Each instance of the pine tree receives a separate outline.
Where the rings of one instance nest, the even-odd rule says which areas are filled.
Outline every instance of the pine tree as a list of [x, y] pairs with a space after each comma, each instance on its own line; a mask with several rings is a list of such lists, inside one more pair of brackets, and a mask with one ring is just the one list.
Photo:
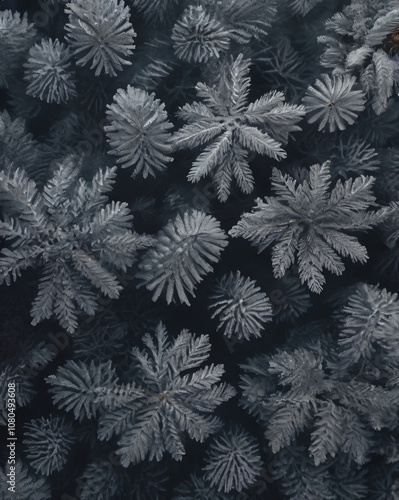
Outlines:
[[196, 63], [208, 61], [212, 57], [220, 57], [221, 53], [226, 52], [230, 44], [230, 40], [228, 31], [224, 30], [222, 25], [200, 6], [191, 6], [183, 12], [181, 17], [174, 26], [171, 38], [174, 43], [174, 47], [177, 57], [183, 60]]
[[218, 282], [211, 297], [211, 303], [209, 309], [213, 310], [212, 318], [217, 317], [219, 322], [217, 329], [223, 331], [223, 334], [229, 337], [233, 336], [239, 339], [244, 338], [248, 340], [252, 337], [260, 337], [266, 322], [271, 321], [271, 305], [265, 293], [262, 293], [256, 283], [248, 278], [244, 278], [238, 270], [236, 273], [223, 276]]
[[215, 438], [209, 447], [205, 466], [203, 469], [205, 472], [204, 478], [209, 481], [212, 486], [216, 486], [219, 491], [223, 491], [227, 493], [233, 490], [240, 491], [247, 488], [256, 481], [262, 467], [262, 461], [260, 457], [259, 450], [255, 439], [242, 429], [238, 428], [234, 428], [224, 432], [220, 436]]
[[360, 112], [366, 109], [364, 105], [365, 101], [362, 91], [352, 89], [356, 80], [355, 77], [350, 78], [346, 75], [335, 76], [331, 79], [328, 74], [321, 75], [322, 80], [316, 80], [315, 87], [309, 87], [303, 101], [309, 115], [308, 122], [311, 123], [319, 122], [318, 131], [323, 130], [328, 124], [329, 132], [333, 132], [337, 129], [341, 130], [345, 130], [346, 124], [352, 125]]
[[162, 171], [172, 159], [169, 155], [173, 149], [170, 143], [171, 134], [169, 131], [172, 125], [167, 118], [167, 114], [159, 100], [154, 98], [154, 94], [149, 94], [143, 90], [129, 86], [126, 91], [119, 89], [114, 96], [114, 103], [107, 105], [107, 114], [110, 124], [104, 127], [111, 147], [111, 154], [118, 156], [117, 163], [121, 163], [123, 168], [133, 167], [132, 178], [141, 173], [145, 179], [148, 175], [155, 176], [156, 171]]
[[121, 289], [113, 270], [125, 271], [133, 263], [136, 250], [148, 245], [147, 239], [130, 230], [132, 217], [126, 203], [113, 202], [106, 204], [107, 198], [103, 193], [110, 190], [115, 180], [115, 168], [99, 171], [90, 183], [78, 178], [79, 172], [76, 158], [70, 157], [60, 163], [54, 175], [40, 192], [35, 184], [22, 169], [9, 169], [0, 173], [0, 199], [4, 202], [5, 216], [1, 224], [2, 235], [10, 243], [10, 247], [3, 248], [0, 255], [1, 282], [12, 283], [27, 267], [43, 267], [43, 273], [40, 279], [38, 293], [32, 305], [31, 313], [34, 325], [54, 315], [65, 329], [72, 333], [78, 325], [77, 314], [81, 311], [93, 316], [97, 308], [97, 295], [93, 292], [97, 289], [110, 298], [117, 298]]
[[341, 347], [340, 358], [345, 366], [350, 366], [362, 360], [366, 360], [376, 362], [382, 351], [389, 360], [395, 365], [399, 364], [399, 349], [397, 345], [397, 332], [399, 328], [399, 303], [397, 294], [392, 294], [385, 289], [381, 290], [377, 287], [364, 284], [358, 286], [357, 291], [349, 296], [347, 304], [342, 308], [342, 327], [339, 342]]
[[66, 424], [63, 419], [56, 417], [46, 419], [42, 417], [41, 419], [36, 419], [25, 425], [25, 438], [23, 442], [26, 447], [26, 454], [31, 466], [39, 473], [47, 476], [51, 474], [55, 471], [60, 471], [63, 467], [68, 458], [68, 453], [73, 442], [71, 425]]
[[332, 34], [318, 37], [319, 42], [326, 47], [321, 59], [322, 65], [333, 69], [335, 74], [347, 75], [356, 75], [365, 92], [370, 98], [373, 111], [377, 114], [383, 114], [387, 109], [388, 100], [392, 94], [395, 81], [398, 77], [398, 71], [393, 57], [396, 53], [395, 44], [393, 43], [395, 30], [399, 27], [399, 14], [397, 2], [391, 2], [391, 9], [389, 3], [378, 1], [374, 2], [353, 0], [350, 4], [345, 6], [342, 12], [337, 12], [331, 19], [326, 22], [326, 28]]
[[279, 278], [285, 275], [286, 271], [297, 261], [301, 282], [306, 283], [312, 292], [321, 293], [325, 280], [322, 270], [324, 268], [337, 275], [341, 275], [345, 268], [340, 256], [350, 257], [353, 262], [366, 262], [368, 257], [366, 248], [358, 242], [356, 238], [345, 231], [367, 230], [382, 221], [388, 213], [386, 208], [375, 212], [367, 209], [376, 202], [371, 190], [375, 178], [362, 176], [342, 182], [338, 181], [330, 194], [329, 189], [331, 184], [329, 163], [313, 165], [310, 169], [309, 180], [305, 179], [301, 184], [297, 185], [296, 180], [276, 169], [273, 170], [272, 185], [276, 197], [266, 197], [264, 201], [257, 199], [257, 205], [251, 213], [244, 214], [238, 224], [231, 229], [229, 234], [234, 237], [240, 236], [249, 240], [260, 252], [275, 242], [271, 258], [275, 277]]
[[122, 466], [126, 467], [146, 459], [160, 461], [166, 451], [176, 460], [181, 460], [185, 452], [183, 437], [186, 432], [191, 439], [202, 442], [210, 435], [220, 430], [222, 423], [216, 415], [212, 415], [215, 408], [236, 394], [232, 386], [219, 382], [224, 372], [223, 365], [208, 365], [200, 367], [209, 356], [210, 344], [207, 334], [196, 337], [185, 329], [174, 339], [168, 337], [165, 327], [160, 323], [154, 336], [147, 334], [143, 337], [144, 349], [133, 348], [133, 361], [137, 371], [138, 386], [132, 399], [123, 390], [118, 398], [116, 390], [114, 406], [106, 406], [100, 418], [99, 435], [100, 439], [109, 439], [114, 433], [119, 436], [117, 453], [120, 457]]
[[[46, 380], [50, 387], [49, 391], [52, 395], [53, 402], [60, 408], [64, 408], [68, 411], [73, 411], [74, 418], [80, 422], [85, 418], [91, 419], [95, 417], [104, 403], [112, 406], [114, 399], [113, 395], [116, 391], [118, 379], [114, 369], [111, 369], [111, 361], [96, 363], [92, 361], [88, 364], [81, 361], [77, 362], [70, 360], [65, 365], [60, 367], [55, 374], [50, 375]], [[137, 390], [133, 387], [129, 392], [129, 396], [133, 400], [141, 395], [141, 391]]]
[[83, 66], [92, 62], [90, 69], [95, 69], [95, 75], [99, 76], [103, 71], [113, 77], [117, 75], [116, 71], [122, 71], [122, 65], [131, 65], [129, 58], [135, 49], [134, 38], [136, 34], [129, 19], [130, 10], [122, 0], [92, 0], [88, 3], [81, 0], [73, 0], [66, 6], [66, 12], [69, 16], [69, 22], [65, 27], [68, 32], [66, 39], [69, 43], [77, 60], [77, 64]]
[[198, 146], [206, 146], [202, 153], [196, 158], [188, 175], [188, 181], [197, 182], [204, 176], [211, 175], [221, 201], [226, 201], [230, 193], [233, 177], [243, 193], [253, 192], [254, 179], [248, 163], [248, 151], [268, 156], [273, 159], [279, 160], [286, 157], [286, 153], [281, 145], [288, 143], [289, 133], [300, 130], [297, 124], [304, 114], [304, 107], [286, 104], [283, 92], [271, 92], [263, 96], [253, 103], [248, 104], [248, 94], [250, 89], [249, 66], [250, 62], [240, 54], [235, 60], [231, 60], [230, 65], [221, 76], [217, 86], [211, 87], [201, 82], [196, 86], [197, 94], [202, 101], [184, 105], [178, 112], [178, 117], [187, 122], [174, 136], [175, 149], [189, 148], [193, 149]]
[[29, 57], [25, 65], [25, 78], [29, 84], [26, 91], [28, 95], [31, 95], [49, 103], [51, 102], [64, 103], [76, 96], [76, 88], [73, 74], [70, 71], [70, 55], [69, 50], [65, 45], [57, 40], [41, 40], [41, 44], [34, 45], [29, 51]]
[[0, 64], [0, 88], [8, 88], [10, 81], [16, 72], [22, 65], [29, 49], [37, 38], [37, 31], [34, 25], [28, 21], [28, 16], [26, 12], [22, 17], [20, 13], [9, 10], [2, 10], [0, 13], [0, 30], [2, 34], [0, 45], [0, 50], [3, 55]]
[[340, 350], [331, 338], [327, 337], [322, 341], [315, 339], [319, 329], [313, 327], [308, 338], [298, 339], [300, 347], [296, 347], [295, 339], [292, 346], [277, 350], [273, 355], [259, 355], [245, 363], [242, 367], [245, 373], [242, 377], [241, 387], [243, 394], [241, 403], [245, 409], [255, 416], [265, 429], [265, 435], [274, 454], [293, 445], [295, 439], [302, 438], [305, 434], [309, 455], [316, 467], [343, 453], [347, 455], [346, 460], [362, 465], [369, 461], [373, 443], [379, 441], [379, 433], [382, 428], [391, 429], [396, 419], [395, 415], [399, 402], [395, 391], [385, 387], [384, 377], [377, 373], [373, 379], [367, 372], [354, 375], [340, 362]]
[[164, 291], [168, 305], [177, 298], [180, 302], [190, 305], [189, 295], [195, 296], [194, 290], [197, 284], [202, 280], [202, 276], [212, 271], [212, 264], [217, 262], [223, 249], [227, 244], [226, 235], [215, 218], [197, 210], [192, 210], [181, 215], [179, 214], [164, 227], [156, 236], [156, 243], [147, 251], [139, 265], [140, 271], [136, 274], [144, 286], [153, 293], [152, 299], [156, 301]]

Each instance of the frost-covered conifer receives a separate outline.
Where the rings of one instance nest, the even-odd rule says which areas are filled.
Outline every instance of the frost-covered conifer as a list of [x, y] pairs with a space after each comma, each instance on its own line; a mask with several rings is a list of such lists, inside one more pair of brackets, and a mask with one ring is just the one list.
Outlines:
[[136, 34], [130, 21], [130, 9], [125, 4], [123, 0], [72, 0], [66, 7], [65, 11], [69, 16], [69, 22], [65, 26], [67, 33], [66, 40], [70, 43], [73, 53], [77, 59], [77, 64], [83, 66], [91, 63], [90, 69], [95, 69], [95, 75], [99, 76], [102, 71], [111, 76], [116, 76], [116, 71], [121, 71], [124, 65], [131, 65], [130, 57], [135, 47], [134, 40]]
[[71, 64], [69, 50], [65, 45], [57, 40], [53, 41], [43, 39], [40, 44], [34, 45], [29, 52], [29, 57], [25, 65], [25, 79], [28, 81], [27, 94], [37, 97], [49, 103], [51, 102], [64, 103], [76, 96], [75, 81], [70, 69]]
[[173, 159], [170, 155], [172, 151], [170, 130], [172, 126], [168, 119], [164, 104], [152, 94], [138, 88], [128, 86], [127, 90], [119, 89], [114, 96], [114, 102], [107, 106], [107, 117], [111, 124], [104, 126], [111, 148], [111, 154], [118, 156], [117, 163], [121, 164], [123, 168], [133, 168], [132, 177], [141, 174], [145, 179], [148, 175], [155, 176], [156, 172], [164, 170]]

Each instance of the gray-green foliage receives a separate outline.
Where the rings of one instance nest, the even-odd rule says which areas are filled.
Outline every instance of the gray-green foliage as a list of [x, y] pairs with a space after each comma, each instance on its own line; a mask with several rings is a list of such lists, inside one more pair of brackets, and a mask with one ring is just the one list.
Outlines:
[[129, 85], [126, 91], [120, 88], [114, 96], [114, 102], [107, 106], [107, 116], [110, 123], [104, 127], [111, 147], [111, 154], [118, 156], [117, 163], [121, 164], [123, 168], [133, 168], [132, 178], [140, 174], [145, 178], [155, 176], [157, 172], [164, 170], [169, 162], [173, 160], [169, 155], [173, 149], [170, 143], [172, 125], [169, 121], [164, 106], [154, 95], [143, 90]]
[[51, 474], [55, 471], [60, 471], [64, 466], [68, 458], [71, 446], [74, 440], [72, 428], [71, 424], [65, 423], [64, 418], [55, 417], [35, 419], [25, 425], [25, 437], [23, 441], [27, 457], [31, 466], [39, 473], [47, 476]]
[[[0, 426], [6, 426], [9, 412], [7, 405], [7, 398], [8, 384], [13, 383], [17, 386], [18, 384], [18, 389], [15, 393], [15, 406], [14, 410], [18, 411], [19, 408], [27, 405], [32, 399], [36, 392], [33, 383], [33, 378], [26, 375], [22, 375], [19, 371], [22, 371], [22, 367], [15, 367], [8, 365], [0, 372], [0, 395], [1, 399], [0, 404]], [[28, 370], [34, 368], [32, 365], [27, 365]]]
[[308, 123], [318, 123], [318, 131], [325, 129], [328, 125], [329, 132], [333, 132], [337, 130], [345, 130], [346, 126], [354, 123], [359, 113], [365, 109], [365, 102], [364, 93], [360, 90], [353, 89], [356, 79], [347, 75], [335, 75], [331, 78], [328, 74], [322, 74], [321, 79], [316, 80], [314, 86], [309, 87], [302, 101], [305, 105], [309, 116]]
[[122, 386], [119, 392], [117, 386], [113, 391], [114, 399], [103, 400], [103, 410], [100, 417], [99, 434], [100, 439], [110, 439], [115, 433], [118, 437], [118, 453], [122, 465], [126, 467], [146, 459], [160, 461], [167, 451], [174, 460], [181, 460], [185, 453], [184, 436], [186, 432], [191, 439], [202, 442], [210, 435], [221, 429], [223, 423], [213, 410], [236, 394], [233, 387], [220, 381], [224, 371], [223, 365], [202, 365], [209, 358], [211, 346], [208, 335], [195, 336], [185, 329], [174, 339], [167, 335], [165, 327], [161, 324], [157, 328], [155, 336], [148, 334], [143, 337], [144, 349], [134, 347], [132, 354], [132, 362], [137, 371], [137, 387], [128, 393]]
[[68, 47], [56, 40], [55, 41], [42, 39], [41, 44], [38, 43], [30, 48], [28, 61], [25, 64], [25, 79], [28, 83], [27, 94], [45, 101], [49, 103], [51, 102], [64, 103], [76, 96], [76, 91], [74, 75], [70, 68], [71, 64], [70, 60], [71, 56]]
[[88, 3], [81, 0], [71, 0], [67, 5], [65, 11], [69, 16], [69, 22], [65, 26], [67, 33], [66, 39], [70, 44], [78, 65], [83, 66], [91, 63], [90, 69], [95, 69], [95, 75], [99, 76], [102, 72], [113, 77], [117, 75], [116, 71], [121, 71], [124, 65], [131, 65], [130, 57], [135, 47], [134, 40], [136, 34], [129, 19], [130, 8], [121, 0], [92, 0]]
[[260, 473], [263, 464], [256, 439], [242, 428], [237, 427], [226, 430], [214, 439], [209, 446], [206, 461], [204, 478], [220, 491], [229, 492], [233, 490], [240, 491], [254, 484]]
[[50, 485], [42, 475], [35, 474], [33, 470], [26, 464], [17, 458], [15, 466], [15, 477], [19, 477], [17, 482], [16, 480], [15, 491], [9, 490], [10, 484], [6, 482], [10, 479], [6, 474], [9, 474], [9, 468], [7, 466], [4, 472], [0, 468], [0, 500], [14, 500], [15, 498], [41, 500], [52, 500], [52, 495]]
[[36, 28], [34, 24], [29, 22], [27, 13], [22, 15], [18, 12], [14, 12], [11, 10], [2, 10], [0, 13], [0, 30], [2, 34], [0, 44], [0, 48], [2, 55], [0, 62], [0, 88], [7, 88], [12, 80], [13, 74], [19, 67], [22, 63], [30, 47], [36, 40], [38, 36]]
[[[26, 432], [17, 438], [16, 493], [7, 490], [7, 468], [0, 471], [0, 500], [63, 498], [114, 500], [261, 500], [271, 497], [292, 500], [396, 500], [399, 489], [399, 306], [396, 280], [399, 275], [399, 157], [398, 152], [399, 0], [49, 0], [36, 3], [11, 1], [13, 9], [0, 12], [0, 83], [5, 110], [0, 113], [0, 282], [4, 282], [0, 331], [0, 425], [6, 433], [8, 382], [16, 383], [16, 426]], [[23, 4], [29, 12], [23, 15], [16, 12]], [[168, 334], [160, 319], [172, 326]]]
[[235, 337], [239, 339], [244, 338], [248, 340], [253, 337], [260, 337], [266, 323], [272, 320], [272, 310], [270, 302], [266, 294], [261, 291], [254, 281], [244, 277], [239, 271], [225, 275], [217, 282], [210, 297], [210, 302], [209, 309], [213, 311], [212, 318], [216, 317], [218, 321], [218, 325], [217, 329], [222, 331], [227, 337]]
[[189, 210], [182, 214], [178, 213], [166, 226], [157, 233], [154, 244], [144, 255], [139, 264], [140, 269], [137, 275], [143, 285], [153, 293], [152, 298], [155, 302], [164, 292], [168, 304], [177, 299], [182, 303], [190, 305], [189, 296], [195, 296], [195, 289], [197, 284], [202, 281], [202, 277], [212, 271], [212, 264], [218, 262], [221, 252], [227, 244], [227, 236], [220, 226], [219, 222], [213, 217], [197, 210]]
[[226, 201], [230, 193], [233, 178], [243, 193], [253, 192], [254, 180], [248, 161], [249, 152], [258, 153], [279, 161], [287, 156], [283, 147], [288, 141], [290, 132], [301, 130], [297, 124], [305, 113], [305, 108], [301, 105], [292, 105], [285, 103], [283, 92], [269, 92], [252, 103], [248, 103], [248, 96], [250, 89], [249, 67], [250, 63], [241, 53], [235, 60], [231, 60], [229, 66], [225, 67], [217, 84], [212, 87], [200, 82], [196, 85], [197, 94], [201, 101], [196, 101], [179, 109], [178, 117], [188, 123], [174, 134], [174, 149], [205, 147], [195, 160], [188, 175], [188, 181], [197, 182], [203, 177], [210, 175], [221, 201]]
[[75, 157], [68, 157], [59, 164], [55, 173], [41, 191], [21, 168], [0, 171], [0, 197], [4, 207], [4, 216], [0, 224], [3, 236], [9, 244], [0, 251], [0, 281], [9, 284], [14, 281], [29, 267], [42, 268], [37, 295], [32, 304], [31, 314], [34, 325], [54, 315], [68, 332], [72, 332], [77, 328], [79, 311], [92, 315], [97, 308], [99, 291], [111, 298], [117, 298], [122, 288], [115, 274], [115, 270], [124, 271], [134, 262], [137, 249], [148, 246], [148, 239], [131, 230], [132, 217], [126, 203], [115, 202], [107, 203], [108, 199], [104, 193], [110, 191], [115, 180], [116, 168], [99, 170], [90, 183], [79, 177], [79, 165]]
[[[87, 363], [80, 361], [69, 360], [64, 366], [59, 367], [55, 374], [48, 376], [46, 380], [49, 386], [49, 393], [52, 394], [53, 403], [60, 408], [73, 413], [74, 418], [80, 422], [85, 418], [91, 419], [97, 416], [102, 404], [111, 405], [115, 397], [118, 378], [114, 370], [111, 365], [111, 361], [94, 363], [94, 361]], [[134, 387], [127, 390], [129, 396], [136, 397], [136, 392]]]
[[375, 198], [372, 193], [373, 177], [362, 176], [342, 182], [338, 180], [333, 189], [330, 190], [331, 181], [328, 161], [322, 165], [317, 164], [310, 167], [309, 179], [299, 184], [290, 176], [277, 169], [273, 169], [272, 186], [275, 196], [256, 200], [257, 204], [251, 213], [244, 213], [237, 225], [232, 228], [229, 234], [234, 237], [243, 237], [249, 240], [260, 252], [273, 244], [272, 255], [273, 272], [276, 277], [282, 277], [294, 262], [298, 263], [299, 276], [302, 283], [307, 283], [311, 291], [321, 293], [325, 280], [323, 273], [323, 267], [336, 275], [341, 275], [345, 268], [341, 257], [349, 257], [354, 262], [366, 262], [368, 258], [367, 250], [351, 233], [355, 231], [371, 229], [373, 225], [383, 220], [387, 213], [386, 209], [375, 211], [368, 209], [375, 204]]
[[367, 0], [353, 0], [325, 23], [329, 34], [319, 36], [318, 40], [324, 47], [324, 52], [321, 58], [322, 65], [333, 70], [335, 75], [354, 75], [370, 99], [373, 111], [377, 114], [383, 114], [387, 109], [388, 100], [392, 95], [398, 76], [398, 67], [392, 56], [396, 53], [392, 48], [387, 38], [391, 34], [399, 27], [399, 4], [395, 1], [390, 2]]
[[[340, 344], [327, 335], [321, 335], [321, 329], [326, 330], [326, 325], [309, 325], [310, 334], [298, 333], [287, 347], [278, 349], [273, 355], [259, 355], [244, 364], [241, 386], [243, 392], [242, 405], [257, 418], [265, 430], [265, 435], [273, 453], [278, 453], [294, 444], [295, 440], [307, 435], [306, 446], [309, 456], [316, 467], [342, 454], [351, 462], [362, 465], [370, 460], [374, 444], [379, 442], [381, 429], [393, 430], [399, 402], [394, 375], [390, 373], [390, 379], [382, 370], [372, 369], [372, 363], [356, 374], [352, 373], [352, 366], [347, 365], [347, 351], [341, 349]], [[346, 321], [351, 323], [357, 312], [352, 299], [345, 310]], [[340, 329], [345, 339], [349, 335], [345, 324]], [[366, 322], [365, 318], [359, 317], [359, 322]]]
[[125, 470], [119, 466], [114, 460], [112, 464], [109, 460], [104, 460], [102, 459], [88, 464], [80, 478], [82, 482], [81, 495], [82, 500], [90, 500], [95, 496], [98, 498], [113, 498], [118, 492], [122, 488], [130, 491], [131, 487], [131, 482], [129, 477]]
[[272, 465], [273, 478], [279, 482], [282, 492], [291, 500], [341, 500], [348, 498], [355, 500], [363, 500], [368, 499], [367, 477], [364, 469], [357, 470], [349, 467], [344, 456], [334, 459], [323, 465], [315, 466], [312, 458], [308, 456], [305, 447], [296, 445], [282, 450], [276, 455]]
[[[183, 60], [196, 63], [206, 61], [211, 58], [218, 57], [229, 48], [230, 41], [228, 31], [224, 29], [221, 23], [213, 17], [201, 6], [190, 5], [183, 13], [174, 26], [172, 34], [173, 45], [177, 57]], [[194, 37], [193, 32], [196, 34]]]
[[33, 138], [33, 134], [26, 131], [26, 121], [20, 117], [13, 119], [5, 109], [0, 115], [0, 164], [1, 168], [12, 163], [16, 169], [18, 167], [23, 167], [31, 177], [37, 180], [38, 174], [43, 174], [42, 169], [37, 167], [40, 162], [40, 154], [37, 142]]
[[210, 497], [214, 500], [229, 500], [229, 495], [221, 491], [219, 491], [214, 487], [200, 475], [195, 473], [190, 475], [190, 478], [180, 483], [174, 493], [173, 500], [208, 500]]
[[197, 5], [189, 4], [174, 24], [171, 37], [176, 56], [180, 59], [193, 63], [199, 63], [218, 58], [225, 54], [234, 42], [246, 46], [253, 38], [260, 39], [265, 37], [276, 12], [274, 0], [227, 0], [223, 2], [204, 2]]
[[351, 294], [342, 310], [342, 327], [339, 342], [341, 348], [340, 357], [344, 365], [349, 367], [357, 363], [383, 364], [382, 358], [389, 360], [384, 371], [392, 369], [399, 364], [399, 349], [397, 336], [399, 329], [399, 302], [397, 293], [390, 293], [385, 289], [381, 289], [376, 286], [364, 284], [359, 285], [355, 293]]

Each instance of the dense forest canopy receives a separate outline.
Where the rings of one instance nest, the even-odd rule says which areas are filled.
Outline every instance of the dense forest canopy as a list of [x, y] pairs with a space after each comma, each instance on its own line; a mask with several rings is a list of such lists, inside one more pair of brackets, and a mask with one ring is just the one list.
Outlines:
[[1, 500], [210, 500], [398, 500], [399, 488], [399, 0], [3, 0], [0, 13], [0, 348]]

